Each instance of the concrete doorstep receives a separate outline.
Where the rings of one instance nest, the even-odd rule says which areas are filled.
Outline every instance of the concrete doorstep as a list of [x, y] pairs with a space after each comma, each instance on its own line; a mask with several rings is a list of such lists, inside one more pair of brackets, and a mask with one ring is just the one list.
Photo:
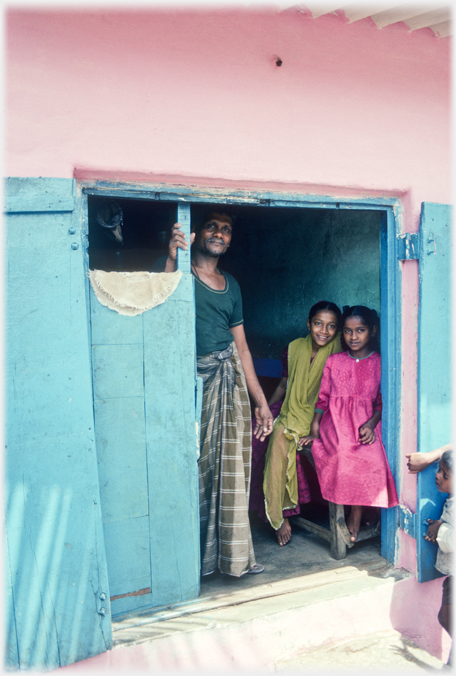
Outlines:
[[[366, 571], [352, 566], [295, 577], [232, 592], [226, 595], [208, 596], [189, 603], [132, 615], [113, 623], [114, 646], [112, 650], [78, 664], [97, 671], [111, 669], [169, 671], [265, 671], [341, 669], [439, 669], [442, 663], [401, 635], [392, 627], [390, 610], [395, 588], [408, 574], [380, 562]], [[65, 669], [79, 668], [77, 664]]]

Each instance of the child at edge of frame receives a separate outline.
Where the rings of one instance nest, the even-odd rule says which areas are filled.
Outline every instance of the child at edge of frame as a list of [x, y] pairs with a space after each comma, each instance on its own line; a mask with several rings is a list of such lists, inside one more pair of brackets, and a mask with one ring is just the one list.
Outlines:
[[[452, 450], [445, 450], [441, 456], [439, 469], [436, 475], [435, 482], [438, 490], [443, 493], [447, 493], [448, 497], [444, 504], [442, 514], [439, 520], [428, 519], [429, 526], [425, 535], [425, 539], [438, 545], [435, 567], [440, 572], [447, 576], [443, 580], [441, 609], [438, 614], [438, 620], [440, 624], [452, 638], [452, 586], [453, 542], [453, 490], [452, 486], [453, 478], [453, 455]], [[452, 646], [450, 652], [446, 666], [452, 667]]]

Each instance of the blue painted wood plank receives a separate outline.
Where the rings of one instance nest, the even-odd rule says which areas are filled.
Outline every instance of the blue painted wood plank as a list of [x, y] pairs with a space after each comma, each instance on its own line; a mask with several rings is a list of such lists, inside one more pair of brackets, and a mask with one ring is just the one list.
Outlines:
[[179, 302], [172, 299], [144, 315], [145, 337], [145, 379], [149, 480], [156, 487], [150, 494], [150, 513], [158, 527], [151, 530], [152, 584], [155, 606], [196, 597], [199, 592], [199, 517], [195, 415], [195, 316], [193, 296], [193, 281], [190, 275], [185, 275], [179, 284], [185, 285], [188, 293], [188, 302]]
[[[123, 520], [104, 524], [104, 532], [110, 584], [110, 597], [134, 592], [151, 586], [150, 554], [149, 541], [149, 520], [148, 516]], [[128, 556], [124, 556], [127, 551]]]
[[400, 200], [396, 197], [381, 197], [353, 199], [293, 192], [285, 192], [234, 190], [228, 193], [226, 190], [212, 189], [204, 187], [186, 186], [175, 186], [171, 192], [169, 184], [153, 183], [127, 183], [106, 180], [104, 181], [85, 181], [83, 190], [88, 194], [97, 195], [109, 195], [111, 190], [115, 190], [115, 194], [120, 197], [148, 199], [175, 202], [183, 201], [199, 203], [246, 204], [265, 206], [311, 206], [317, 208], [335, 208], [346, 204], [348, 208], [364, 209], [392, 207], [400, 208]]
[[[20, 663], [22, 668], [68, 664], [100, 652], [100, 637], [106, 650], [111, 629], [98, 612], [98, 595], [104, 592], [109, 594], [102, 542], [101, 519], [98, 494], [87, 481], [88, 468], [87, 455], [92, 455], [76, 445], [77, 455], [62, 458], [62, 447], [66, 453], [75, 448], [75, 440], [69, 436], [65, 441], [56, 438], [42, 444], [39, 451], [33, 442], [16, 447], [16, 474], [26, 462], [29, 471], [15, 481], [9, 480], [6, 512], [9, 536], [15, 618], [17, 629]], [[14, 475], [11, 461], [8, 465], [8, 477]], [[87, 633], [87, 624], [92, 631]]]
[[[418, 451], [427, 452], [452, 441], [451, 378], [451, 340], [452, 336], [451, 287], [452, 242], [451, 231], [451, 206], [423, 202], [420, 225], [419, 285], [420, 297], [418, 325]], [[438, 492], [435, 483], [436, 468], [435, 464], [418, 474], [417, 489], [417, 575], [419, 581], [427, 581], [440, 575], [434, 567], [437, 547], [424, 539], [426, 518], [439, 519], [446, 495]], [[436, 341], [436, 325], [438, 334]]]
[[98, 469], [100, 484], [101, 510], [104, 523], [127, 517], [131, 518], [146, 515], [149, 509], [147, 479], [146, 452], [146, 436], [144, 416], [144, 397], [123, 399], [111, 399], [94, 402], [95, 418], [95, 436], [97, 449]]
[[10, 177], [5, 180], [4, 196], [5, 200], [4, 211], [8, 213], [29, 212], [70, 212], [74, 210], [73, 190], [75, 182], [73, 181], [68, 191], [69, 180], [60, 178], [30, 178]]
[[[382, 439], [399, 495], [399, 481], [397, 456], [400, 445], [399, 432], [400, 426], [401, 320], [401, 283], [400, 270], [397, 258], [397, 235], [399, 228], [393, 209], [387, 209], [382, 214], [380, 238], [381, 242], [380, 284], [381, 288], [381, 328], [380, 332], [382, 364], [381, 389], [383, 402], [382, 419]], [[381, 554], [389, 561], [394, 563], [396, 559], [396, 535], [399, 521], [396, 507], [382, 510], [381, 523]]]
[[4, 624], [6, 640], [4, 644], [4, 666], [8, 671], [17, 670], [19, 667], [19, 661], [18, 644], [16, 626], [16, 619], [13, 594], [13, 583], [11, 575], [11, 562], [10, 558], [7, 533], [4, 533], [4, 550], [3, 555], [5, 578], [6, 583], [4, 586]]
[[[6, 520], [11, 568], [12, 594], [20, 668], [52, 669], [105, 651], [111, 644], [110, 620], [99, 614], [98, 594], [107, 589], [107, 571], [102, 538], [97, 469], [94, 443], [91, 376], [81, 239], [71, 213], [20, 214], [7, 216], [7, 348], [8, 450], [5, 467], [7, 497]], [[20, 181], [21, 212], [26, 211], [28, 198], [35, 196], [38, 178], [30, 182], [30, 195], [26, 179]], [[60, 182], [62, 200], [72, 200], [73, 180]], [[50, 184], [44, 180], [43, 189]]]
[[143, 396], [144, 392], [143, 371], [143, 344], [129, 345], [127, 350], [123, 344], [118, 345], [93, 345], [92, 352], [94, 399], [101, 399], [133, 397]]
[[[181, 230], [185, 235], [187, 239], [187, 242], [190, 242], [191, 220], [190, 211], [190, 205], [188, 202], [183, 204], [179, 203], [177, 209], [177, 220], [181, 225]], [[187, 250], [177, 249], [177, 268], [183, 273], [191, 273], [191, 257], [190, 246]]]
[[[100, 305], [91, 290], [92, 339], [101, 343], [93, 346], [94, 401], [95, 421], [101, 500], [111, 596], [132, 593], [151, 586], [150, 569], [149, 505], [144, 410], [143, 373], [143, 327], [142, 316], [125, 317]], [[112, 601], [111, 613], [131, 611], [138, 607], [138, 596], [129, 596]], [[125, 376], [133, 376], [133, 381], [127, 383], [127, 390], [136, 389], [139, 396], [125, 398]], [[151, 593], [140, 597], [140, 603], [151, 603]], [[115, 333], [118, 344], [111, 344]], [[97, 393], [103, 394], [103, 399], [96, 399]], [[132, 344], [132, 335], [139, 344]]]
[[148, 514], [148, 494], [144, 408], [144, 397], [101, 400], [94, 401], [96, 441], [103, 523], [120, 519], [138, 517]]
[[[142, 594], [138, 596], [129, 596], [111, 601], [111, 613], [114, 621], [122, 617], [131, 613], [146, 611], [154, 606], [153, 596], [151, 592], [147, 594]], [[113, 627], [114, 636], [115, 638], [116, 625], [114, 622]]]
[[[9, 215], [7, 236], [8, 258], [8, 308], [6, 326], [11, 345], [7, 367], [7, 379], [14, 387], [8, 400], [8, 421], [14, 420], [14, 425], [8, 425], [11, 440], [20, 439], [25, 435], [40, 438], [45, 430], [48, 436], [80, 430], [80, 420], [86, 415], [88, 403], [81, 397], [72, 395], [82, 389], [91, 392], [90, 370], [75, 367], [75, 361], [84, 349], [87, 353], [88, 339], [80, 250], [73, 250], [71, 246], [75, 236], [68, 234], [72, 221], [68, 215]], [[66, 419], [66, 425], [62, 425], [62, 419], [55, 414], [59, 410]], [[44, 266], [42, 260], [47, 260], [49, 264]]]
[[92, 331], [92, 344], [102, 344], [106, 345], [111, 344], [122, 344], [124, 345], [143, 342], [143, 332], [142, 315], [138, 315], [134, 317], [123, 316], [103, 305], [98, 301], [91, 286], [90, 287], [90, 296]]

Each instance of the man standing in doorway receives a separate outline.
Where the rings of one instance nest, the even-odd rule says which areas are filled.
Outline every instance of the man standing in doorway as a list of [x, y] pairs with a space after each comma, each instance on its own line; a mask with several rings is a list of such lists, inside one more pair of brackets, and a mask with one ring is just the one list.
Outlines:
[[[246, 573], [261, 573], [265, 568], [255, 561], [248, 514], [251, 453], [251, 417], [248, 391], [254, 400], [256, 424], [254, 433], [257, 438], [263, 439], [272, 432], [273, 418], [255, 373], [251, 355], [245, 338], [240, 287], [232, 276], [218, 269], [218, 258], [227, 251], [231, 241], [233, 224], [232, 216], [221, 209], [206, 214], [200, 227], [191, 235], [192, 253], [192, 272], [195, 278], [197, 373], [203, 380], [203, 399], [200, 435], [199, 486], [202, 576], [217, 571], [238, 577]], [[178, 224], [173, 226], [165, 272], [176, 271], [177, 248], [187, 249], [188, 243]]]

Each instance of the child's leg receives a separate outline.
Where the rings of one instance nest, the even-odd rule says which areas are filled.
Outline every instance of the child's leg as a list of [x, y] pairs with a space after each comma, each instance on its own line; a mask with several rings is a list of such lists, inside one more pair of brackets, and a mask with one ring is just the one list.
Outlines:
[[356, 505], [352, 505], [351, 510], [349, 516], [347, 520], [347, 527], [350, 533], [350, 539], [353, 543], [357, 540], [358, 532], [360, 528], [361, 523], [361, 519], [363, 511], [363, 506]]
[[292, 503], [289, 496], [289, 490], [298, 497], [296, 469], [296, 464], [289, 473], [288, 469], [290, 447], [294, 442], [285, 437], [283, 425], [279, 423], [275, 425], [269, 441], [266, 456], [263, 483], [263, 487], [265, 499], [265, 510], [269, 521], [276, 532], [277, 541], [280, 546], [287, 544], [291, 538], [291, 527], [288, 518], [283, 518], [283, 511], [296, 508], [298, 501]]
[[439, 622], [443, 628], [447, 631], [450, 636], [452, 636], [451, 617], [451, 605], [446, 604], [441, 606], [438, 616]]
[[452, 589], [451, 576], [449, 576], [444, 579], [442, 590], [442, 604], [439, 612], [438, 617], [439, 622], [443, 628], [447, 631], [450, 636], [452, 636], [452, 602], [451, 593]]
[[[444, 579], [442, 590], [442, 604], [438, 616], [439, 622], [452, 638], [452, 577], [449, 576]], [[452, 651], [451, 649], [447, 663], [449, 667], [452, 663]]]

